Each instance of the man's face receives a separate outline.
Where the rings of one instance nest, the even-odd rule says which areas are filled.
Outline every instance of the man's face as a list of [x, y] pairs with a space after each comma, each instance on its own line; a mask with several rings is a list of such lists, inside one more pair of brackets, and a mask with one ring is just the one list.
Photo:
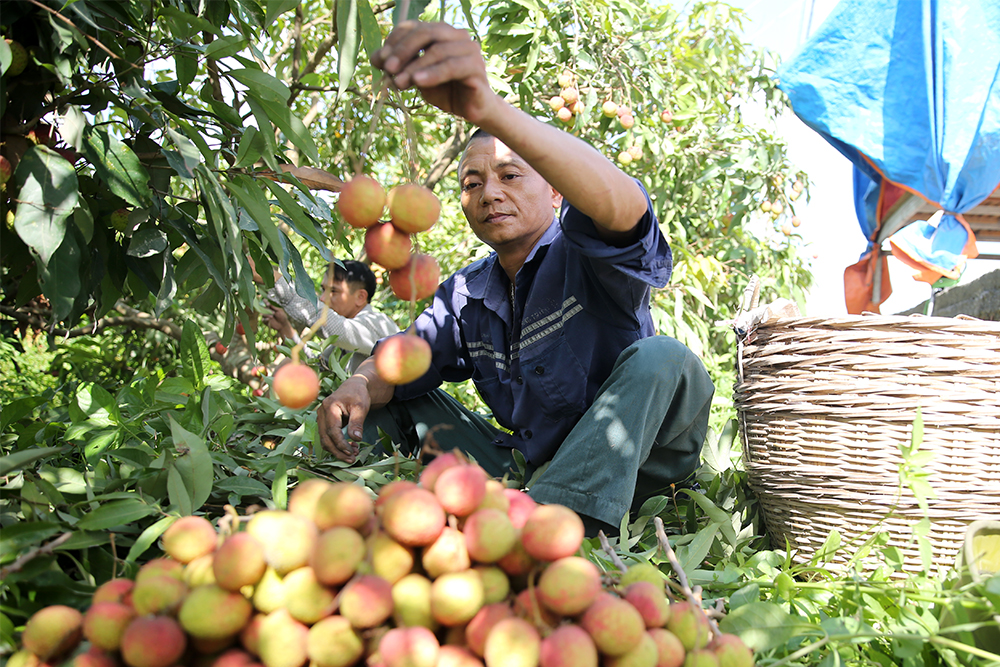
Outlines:
[[560, 205], [561, 197], [541, 176], [520, 157], [498, 139], [489, 136], [473, 140], [467, 147], [459, 168], [462, 207], [473, 231], [482, 241], [499, 252], [509, 248], [524, 246], [531, 247], [554, 220], [554, 208]]
[[323, 299], [330, 309], [343, 317], [352, 318], [364, 307], [365, 299], [358, 289], [352, 289], [349, 283], [345, 280], [335, 280], [328, 271], [322, 282], [323, 294]]

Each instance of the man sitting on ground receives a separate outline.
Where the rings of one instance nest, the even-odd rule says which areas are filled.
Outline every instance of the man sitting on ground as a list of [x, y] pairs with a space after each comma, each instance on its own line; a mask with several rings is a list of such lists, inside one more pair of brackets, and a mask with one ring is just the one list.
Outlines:
[[[383, 428], [404, 453], [416, 453], [430, 428], [437, 446], [445, 450], [458, 448], [474, 457], [491, 475], [500, 477], [513, 467], [512, 449], [521, 451], [528, 463], [528, 475], [547, 465], [528, 491], [537, 502], [567, 505], [583, 517], [588, 535], [615, 530], [629, 510], [687, 477], [699, 466], [714, 387], [700, 360], [678, 340], [655, 334], [649, 303], [651, 289], [665, 286], [671, 273], [671, 253], [644, 188], [588, 144], [509, 105], [490, 88], [480, 47], [466, 32], [444, 24], [405, 22], [396, 27], [372, 60], [402, 89], [417, 87], [427, 101], [480, 127], [461, 157], [458, 173], [462, 207], [473, 232], [495, 251], [447, 279], [413, 327], [433, 348], [432, 366], [425, 376], [407, 385], [391, 386], [379, 377], [369, 359], [319, 407], [318, 422], [322, 445], [343, 461], [355, 461], [359, 440], [373, 441], [376, 427]], [[498, 429], [437, 388], [443, 382], [471, 379], [502, 429]]]

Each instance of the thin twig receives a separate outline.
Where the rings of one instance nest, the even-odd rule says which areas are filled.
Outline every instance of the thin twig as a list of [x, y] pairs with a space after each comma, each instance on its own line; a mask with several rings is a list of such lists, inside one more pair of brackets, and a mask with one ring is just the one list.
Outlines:
[[[681, 590], [688, 602], [704, 612], [700, 597], [691, 587], [686, 574], [668, 540], [661, 517], [654, 517], [654, 526], [660, 548], [663, 550], [677, 576]], [[713, 635], [719, 635], [720, 631], [716, 622], [710, 615], [705, 614]]]
[[[121, 57], [113, 52], [106, 46], [94, 37], [80, 30], [70, 19], [59, 12], [48, 7], [37, 0], [27, 0], [32, 4], [51, 13], [66, 23], [72, 28], [95, 44], [99, 48], [105, 52], [111, 57], [119, 60], [123, 60]], [[132, 69], [141, 69], [133, 63], [127, 63]]]
[[0, 580], [4, 580], [11, 574], [19, 571], [25, 567], [29, 562], [40, 556], [49, 554], [72, 537], [73, 533], [68, 532], [61, 535], [45, 545], [36, 548], [28, 552], [19, 558], [7, 568], [0, 570]]
[[602, 529], [598, 533], [598, 537], [603, 551], [608, 555], [614, 564], [622, 573], [627, 572], [628, 568], [613, 549], [608, 539]]

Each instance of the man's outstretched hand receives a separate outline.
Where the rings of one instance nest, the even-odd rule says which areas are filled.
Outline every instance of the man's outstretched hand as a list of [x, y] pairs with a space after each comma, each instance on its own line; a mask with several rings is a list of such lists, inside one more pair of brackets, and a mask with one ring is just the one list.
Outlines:
[[461, 117], [479, 126], [493, 113], [500, 100], [490, 86], [479, 43], [472, 40], [468, 32], [443, 23], [429, 23], [414, 21], [406, 21], [398, 25], [387, 37], [382, 48], [373, 55], [372, 64], [392, 77], [397, 87], [401, 89], [416, 87], [427, 101], [445, 111]]
[[[365, 381], [352, 377], [345, 381], [335, 392], [324, 399], [317, 411], [317, 422], [321, 445], [341, 461], [353, 464], [359, 452], [358, 443], [361, 439], [364, 420], [370, 408], [370, 398]], [[346, 425], [350, 437], [345, 437], [343, 429]]]

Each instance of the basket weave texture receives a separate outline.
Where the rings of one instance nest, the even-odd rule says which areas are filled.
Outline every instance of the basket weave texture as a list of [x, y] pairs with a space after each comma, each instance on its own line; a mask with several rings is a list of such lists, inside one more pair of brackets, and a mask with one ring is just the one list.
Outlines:
[[[903, 550], [904, 570], [920, 570], [919, 549], [911, 538], [911, 526], [925, 516], [908, 488], [899, 493], [900, 444], [909, 443], [918, 407], [923, 421], [922, 449], [935, 453], [924, 469], [936, 497], [929, 499], [930, 536], [935, 566], [952, 566], [962, 545], [966, 526], [976, 520], [1000, 517], [1000, 323], [935, 317], [853, 316], [841, 318], [786, 318], [761, 324], [740, 343], [739, 376], [735, 391], [749, 481], [760, 502], [769, 534], [777, 548], [788, 542], [798, 562], [807, 562], [819, 549], [832, 529], [837, 529], [847, 543], [882, 522], [873, 532], [888, 533], [889, 543]], [[842, 566], [854, 552], [843, 548], [829, 563]]]

